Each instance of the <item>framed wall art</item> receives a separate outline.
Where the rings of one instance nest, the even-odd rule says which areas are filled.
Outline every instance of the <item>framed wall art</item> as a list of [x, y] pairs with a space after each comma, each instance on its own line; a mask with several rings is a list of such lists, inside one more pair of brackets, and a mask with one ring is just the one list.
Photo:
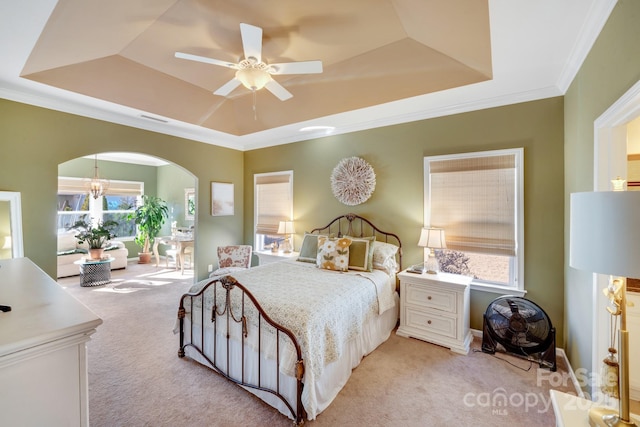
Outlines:
[[185, 220], [195, 220], [195, 211], [196, 207], [195, 196], [195, 188], [186, 188], [185, 191]]
[[225, 216], [234, 215], [234, 183], [211, 182], [211, 216]]

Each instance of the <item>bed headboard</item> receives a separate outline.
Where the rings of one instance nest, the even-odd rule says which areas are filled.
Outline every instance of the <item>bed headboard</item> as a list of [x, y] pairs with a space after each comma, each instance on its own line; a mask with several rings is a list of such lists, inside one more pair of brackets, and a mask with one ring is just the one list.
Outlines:
[[326, 234], [333, 234], [339, 237], [346, 235], [356, 237], [366, 237], [375, 236], [376, 240], [396, 245], [399, 247], [398, 254], [398, 265], [402, 270], [402, 246], [400, 238], [396, 234], [387, 232], [381, 230], [365, 218], [353, 213], [349, 213], [335, 218], [326, 226], [313, 229], [309, 233]]

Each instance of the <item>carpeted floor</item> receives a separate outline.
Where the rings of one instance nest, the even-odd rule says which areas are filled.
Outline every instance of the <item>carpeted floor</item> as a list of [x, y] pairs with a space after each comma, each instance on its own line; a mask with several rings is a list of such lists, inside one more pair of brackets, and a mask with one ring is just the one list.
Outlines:
[[[186, 271], [184, 276], [174, 270], [130, 263], [128, 269], [113, 272], [113, 284], [92, 288], [80, 287], [78, 277], [59, 279], [59, 283], [104, 320], [88, 344], [89, 371], [90, 422], [93, 427], [112, 426], [291, 426], [291, 421], [240, 388], [218, 376], [210, 370], [190, 360], [177, 358], [178, 337], [172, 334], [179, 298], [192, 284], [191, 272]], [[483, 426], [507, 426], [520, 425], [555, 426], [555, 419], [549, 398], [549, 388], [574, 392], [566, 367], [560, 358], [557, 372], [553, 373], [521, 359], [502, 354], [491, 356], [479, 351], [479, 338], [475, 339], [472, 352], [465, 356], [457, 355], [444, 348], [417, 340], [394, 335], [363, 360], [336, 399], [317, 419], [305, 424], [316, 426], [440, 426], [449, 424]]]

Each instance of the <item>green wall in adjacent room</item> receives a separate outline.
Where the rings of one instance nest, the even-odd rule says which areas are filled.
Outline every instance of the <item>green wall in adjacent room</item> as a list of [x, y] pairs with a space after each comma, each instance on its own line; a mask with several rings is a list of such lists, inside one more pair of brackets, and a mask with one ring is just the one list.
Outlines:
[[[244, 197], [245, 213], [244, 232], [246, 236], [252, 236], [254, 197], [252, 184], [254, 173], [293, 170], [294, 212], [297, 234], [294, 242], [297, 249], [303, 232], [326, 224], [335, 217], [348, 212], [354, 212], [370, 219], [383, 230], [398, 233], [403, 243], [404, 252], [403, 265], [407, 266], [422, 261], [422, 249], [417, 246], [420, 229], [423, 224], [423, 160], [425, 156], [524, 147], [525, 205], [525, 268], [524, 279], [528, 297], [540, 305], [547, 311], [558, 331], [558, 342], [562, 342], [564, 293], [563, 288], [564, 267], [563, 142], [563, 98], [557, 97], [548, 99], [380, 128], [245, 152], [244, 179], [246, 184]], [[351, 207], [341, 204], [332, 195], [329, 176], [340, 159], [357, 155], [372, 165], [376, 174], [376, 188], [370, 199], [361, 205]], [[497, 294], [472, 291], [471, 328], [482, 329], [482, 315], [489, 303]]]
[[[178, 227], [189, 227], [194, 226], [195, 221], [185, 219], [185, 190], [189, 188], [195, 188], [195, 182], [193, 177], [181, 168], [170, 165], [158, 167], [158, 196], [167, 201], [169, 210], [169, 218], [163, 229], [162, 235], [170, 235], [171, 231], [170, 227], [171, 221], [175, 221]], [[208, 188], [207, 182], [201, 185]]]

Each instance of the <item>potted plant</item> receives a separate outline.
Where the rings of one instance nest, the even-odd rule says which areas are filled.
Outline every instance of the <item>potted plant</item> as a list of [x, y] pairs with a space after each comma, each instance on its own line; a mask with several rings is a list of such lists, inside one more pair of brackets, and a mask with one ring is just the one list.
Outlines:
[[151, 259], [150, 247], [160, 232], [163, 224], [168, 217], [168, 208], [165, 201], [158, 197], [154, 196], [144, 195], [142, 198], [142, 203], [133, 213], [129, 214], [128, 219], [133, 219], [137, 226], [137, 233], [134, 241], [143, 249], [139, 256], [139, 263], [149, 263]]
[[79, 244], [87, 243], [91, 259], [101, 259], [105, 244], [113, 238], [117, 237], [112, 230], [118, 226], [118, 222], [111, 220], [103, 221], [99, 221], [96, 226], [92, 226], [91, 222], [87, 222], [84, 215], [80, 220], [76, 221], [69, 229], [75, 229], [80, 231], [75, 236]]

